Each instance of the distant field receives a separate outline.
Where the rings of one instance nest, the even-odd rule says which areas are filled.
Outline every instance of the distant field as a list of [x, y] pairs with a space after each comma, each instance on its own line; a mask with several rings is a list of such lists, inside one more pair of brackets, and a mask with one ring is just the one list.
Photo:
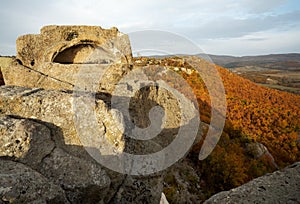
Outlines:
[[300, 54], [294, 53], [296, 54], [280, 54], [276, 55], [254, 56], [239, 57], [225, 56], [221, 56], [211, 55], [213, 62], [226, 68], [237, 74], [254, 82], [261, 85], [271, 88], [283, 91], [292, 92], [290, 93], [300, 94]]
[[300, 71], [298, 70], [294, 71], [290, 70], [286, 71], [287, 70], [273, 70], [257, 67], [251, 67], [247, 66], [249, 67], [231, 68], [230, 70], [235, 73], [256, 83], [264, 86], [282, 91], [285, 91], [290, 92], [296, 94], [300, 94]]
[[280, 85], [272, 84], [264, 84], [256, 83], [258, 84], [269, 88], [276, 89], [282, 91], [288, 92], [300, 95], [300, 89], [298, 88], [284, 86]]

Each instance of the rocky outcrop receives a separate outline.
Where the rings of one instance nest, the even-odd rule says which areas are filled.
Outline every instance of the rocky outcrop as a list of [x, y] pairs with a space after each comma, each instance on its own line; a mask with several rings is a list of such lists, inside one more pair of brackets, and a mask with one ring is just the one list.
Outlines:
[[279, 169], [278, 165], [277, 165], [273, 156], [268, 150], [266, 146], [261, 143], [255, 142], [250, 143], [246, 144], [246, 150], [248, 154], [255, 158], [255, 159], [260, 158], [264, 156], [268, 159], [273, 166], [274, 168]]
[[280, 171], [275, 172], [255, 179], [237, 188], [227, 191], [219, 193], [213, 196], [205, 202], [206, 204], [215, 203], [300, 203], [300, 163], [298, 162]]
[[4, 160], [0, 160], [0, 203], [69, 203], [66, 197], [62, 188], [50, 182], [49, 180], [39, 173], [24, 165], [16, 162]]
[[45, 126], [30, 120], [24, 119], [17, 119], [6, 116], [1, 118], [0, 119], [0, 135], [1, 133], [0, 142], [0, 157], [10, 157], [17, 161], [24, 163], [34, 168], [38, 168], [38, 167], [44, 158], [51, 153], [55, 146], [55, 145], [51, 138], [51, 134], [49, 129]]
[[115, 58], [115, 56], [124, 61], [130, 61], [132, 57], [129, 41], [127, 35], [120, 33], [117, 28], [105, 29], [98, 26], [59, 26], [53, 25], [51, 26], [46, 26], [41, 29], [40, 34], [36, 35], [31, 34], [20, 36], [17, 40], [17, 58], [21, 61], [24, 66], [32, 68], [36, 70], [40, 69], [42, 65], [48, 62], [55, 62], [67, 64], [69, 63], [74, 64], [86, 64], [90, 63], [97, 64], [101, 64], [103, 61], [94, 61], [90, 58], [93, 51], [99, 48], [105, 53], [106, 49], [115, 49], [115, 52], [111, 53], [110, 52], [105, 55], [102, 53], [101, 57], [104, 62], [108, 62], [111, 58]]
[[[29, 179], [37, 177], [37, 183], [27, 183], [28, 188], [42, 185], [49, 186], [49, 196], [45, 190], [45, 199], [32, 192], [32, 197], [23, 199], [19, 194], [6, 194], [12, 191], [20, 192], [18, 185], [0, 189], [0, 202], [36, 202], [93, 203], [159, 203], [161, 199], [165, 169], [186, 155], [197, 134], [203, 133], [196, 128], [200, 127], [198, 113], [193, 102], [173, 87], [163, 82], [163, 76], [169, 75], [173, 77], [167, 68], [155, 65], [139, 69], [133, 68], [131, 49], [128, 36], [121, 33], [115, 28], [108, 29], [92, 26], [45, 26], [38, 35], [25, 35], [17, 38], [17, 56], [1, 67], [6, 85], [0, 87], [0, 162], [12, 162], [25, 167]], [[52, 186], [57, 186], [57, 192], [52, 191]]]
[[127, 35], [120, 33], [117, 28], [106, 29], [96, 26], [46, 26], [41, 29], [41, 33], [37, 35], [30, 34], [21, 36], [17, 39], [17, 54], [16, 59], [9, 65], [2, 68], [5, 84], [27, 87], [39, 87], [47, 89], [55, 89], [60, 90], [62, 89], [73, 90], [75, 85], [85, 89], [85, 87], [80, 81], [88, 80], [98, 84], [100, 78], [102, 82], [96, 87], [94, 91], [111, 92], [114, 88], [114, 86], [121, 78], [125, 74], [131, 69], [132, 63], [132, 56], [130, 43]]
[[[76, 156], [83, 157], [84, 153], [76, 148], [76, 146], [84, 146], [77, 135], [72, 104], [74, 99], [73, 94], [59, 91], [52, 91], [35, 88], [33, 89], [21, 87], [3, 86], [0, 89], [0, 108], [2, 113], [6, 115], [13, 115], [24, 118], [29, 118], [48, 123], [52, 130], [54, 139], [59, 147]], [[109, 121], [111, 117], [106, 110], [105, 104], [102, 100], [98, 100], [97, 109], [101, 115], [107, 114], [105, 118]], [[119, 144], [119, 148], [122, 147], [121, 134], [115, 133], [113, 138], [110, 134], [110, 140], [116, 140]], [[100, 128], [104, 126], [101, 121], [98, 124]], [[79, 126], [78, 129], [85, 128]]]
[[122, 203], [126, 204], [135, 203], [160, 203], [161, 198], [161, 194], [163, 190], [163, 176], [159, 173], [156, 174], [151, 176], [144, 177], [146, 176], [144, 176], [140, 177], [128, 175], [124, 181], [123, 182], [118, 191], [114, 196], [111, 201], [113, 203]]
[[[39, 172], [53, 183], [63, 188], [70, 203], [90, 203], [101, 201], [119, 203], [138, 203], [142, 202], [159, 203], [163, 186], [163, 173], [158, 173], [147, 177], [142, 176], [138, 177], [113, 173], [108, 170], [104, 170], [102, 166], [94, 161], [86, 151], [86, 147], [83, 140], [78, 135], [78, 131], [83, 134], [84, 138], [89, 137], [95, 127], [90, 127], [88, 123], [76, 123], [73, 110], [74, 100], [85, 97], [70, 92], [10, 86], [1, 86], [0, 91], [0, 109], [2, 114], [11, 116], [4, 116], [1, 120], [0, 130], [3, 136], [1, 140], [0, 156], [22, 163]], [[110, 98], [105, 94], [94, 96], [98, 128], [108, 139], [109, 143], [105, 144], [97, 142], [87, 148], [98, 149], [104, 149], [108, 146], [114, 147], [114, 153], [124, 151], [131, 153], [148, 153], [168, 144], [178, 131], [176, 127], [182, 116], [186, 118], [185, 114], [179, 115], [176, 111], [177, 101], [173, 100], [174, 104], [164, 102], [166, 97], [171, 98], [171, 94], [160, 89], [149, 87], [148, 92], [138, 93], [132, 100], [132, 119], [137, 121], [141, 125], [146, 125], [150, 118], [142, 116], [155, 105], [159, 104], [164, 108], [168, 118], [165, 122], [166, 129], [160, 134], [159, 138], [145, 144], [130, 141], [125, 142], [123, 133], [118, 125], [124, 125], [119, 115], [117, 119], [112, 115], [116, 114], [116, 110], [112, 110], [107, 107]], [[78, 108], [78, 117], [88, 117], [90, 113]], [[122, 102], [125, 96], [120, 96], [117, 101]], [[144, 190], [137, 197], [137, 191]], [[143, 112], [138, 112], [144, 104]]]
[[[92, 26], [45, 26], [38, 35], [24, 35], [17, 39], [17, 58], [7, 58], [0, 64], [6, 86], [0, 86], [0, 203], [160, 203], [168, 203], [162, 191], [164, 190], [171, 203], [201, 203], [200, 177], [188, 160], [180, 160], [186, 155], [194, 140], [200, 141], [204, 124], [199, 122], [197, 106], [197, 101], [192, 102], [192, 92], [170, 70], [185, 72], [189, 76], [194, 70], [182, 67], [162, 66], [154, 60], [149, 63], [136, 63], [133, 67], [131, 49], [128, 36], [121, 33], [115, 28], [108, 29]], [[238, 202], [241, 197], [247, 201], [276, 201], [271, 196], [284, 202], [298, 201], [299, 163], [287, 170], [278, 173], [277, 177], [267, 176], [241, 187], [242, 191], [235, 195], [239, 188], [213, 197], [206, 202], [224, 202], [232, 195], [232, 202]], [[248, 146], [247, 152], [255, 158], [269, 153], [263, 145], [256, 143]], [[296, 191], [286, 191], [291, 187], [295, 187]], [[210, 140], [208, 147], [217, 142]], [[165, 169], [176, 162], [167, 172]], [[194, 62], [201, 65], [201, 59]], [[184, 65], [184, 60], [178, 63]], [[170, 151], [160, 151], [166, 148]], [[208, 81], [213, 84], [215, 80]]]
[[44, 159], [39, 170], [43, 175], [55, 184], [62, 187], [65, 191], [66, 195], [68, 199], [71, 203], [95, 203], [101, 201], [103, 202], [107, 197], [107, 193], [109, 190], [111, 180], [110, 179], [106, 172], [101, 166], [94, 162], [87, 161], [73, 156], [65, 152], [59, 148], [55, 148], [51, 154]]
[[250, 143], [246, 144], [246, 149], [247, 153], [254, 157], [255, 158], [259, 158], [263, 156], [264, 155], [269, 153], [267, 148], [262, 144], [257, 142], [252, 142], [254, 143]]
[[103, 168], [95, 162], [82, 159], [71, 155], [56, 146], [51, 135], [51, 130], [44, 125], [29, 119], [19, 119], [6, 116], [0, 119], [0, 125], [1, 137], [0, 156], [12, 160], [19, 162], [42, 174], [44, 178], [44, 181], [61, 187], [66, 195], [68, 200], [72, 203], [91, 203], [102, 200], [102, 202], [107, 195], [106, 193], [109, 189], [110, 183], [110, 179]]
[[200, 183], [201, 183], [200, 177], [196, 170], [193, 167], [188, 159], [185, 159], [169, 168], [164, 179], [164, 191], [165, 195], [170, 203], [201, 203], [203, 200], [203, 194], [201, 191]]

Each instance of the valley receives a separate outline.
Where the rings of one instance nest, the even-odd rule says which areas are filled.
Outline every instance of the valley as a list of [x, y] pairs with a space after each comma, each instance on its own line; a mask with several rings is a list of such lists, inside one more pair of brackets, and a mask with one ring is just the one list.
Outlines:
[[297, 94], [300, 94], [300, 54], [273, 54], [273, 55], [237, 57], [227, 56], [209, 55], [213, 62], [228, 69], [234, 73], [235, 73], [254, 82], [263, 86], [279, 90]]

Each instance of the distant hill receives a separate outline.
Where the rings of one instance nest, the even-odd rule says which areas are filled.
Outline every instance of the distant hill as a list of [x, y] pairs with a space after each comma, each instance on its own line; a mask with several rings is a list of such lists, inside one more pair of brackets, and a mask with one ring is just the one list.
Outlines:
[[233, 68], [249, 66], [257, 66], [265, 68], [274, 69], [280, 69], [291, 70], [299, 69], [300, 71], [300, 54], [298, 53], [291, 53], [289, 54], [272, 54], [268, 55], [252, 56], [245, 56], [241, 57], [216, 55], [208, 55], [212, 60], [215, 64], [217, 64], [226, 68]]
[[[205, 58], [209, 57], [213, 63], [231, 70], [233, 72], [256, 83], [270, 88], [288, 92], [296, 94], [300, 94], [300, 53], [291, 53], [289, 54], [275, 54], [255, 56], [244, 56], [240, 57], [223, 55], [216, 55], [208, 54], [207, 56], [200, 54], [196, 55], [199, 57]], [[162, 59], [165, 57], [175, 57], [170, 55], [164, 56], [151, 56], [157, 59]], [[179, 54], [175, 56], [181, 57], [185, 55]]]
[[267, 87], [297, 94], [300, 94], [300, 53], [292, 53], [290, 54], [276, 54], [256, 56], [251, 56], [237, 57], [229, 56], [209, 55], [209, 56], [215, 64], [222, 66], [229, 69], [233, 72], [256, 83], [260, 84]]
[[[207, 54], [208, 57], [210, 57], [212, 61], [216, 64], [226, 68], [237, 68], [249, 66], [253, 67], [257, 67], [270, 69], [285, 70], [300, 70], [300, 53], [290, 53], [286, 54], [271, 54], [267, 55], [249, 56], [244, 56], [240, 57], [225, 55], [219, 55]], [[183, 54], [177, 54], [175, 55], [156, 55], [150, 56], [150, 57], [158, 59], [167, 58], [165, 57], [183, 56], [187, 56]], [[201, 57], [204, 55], [199, 54], [195, 56]]]

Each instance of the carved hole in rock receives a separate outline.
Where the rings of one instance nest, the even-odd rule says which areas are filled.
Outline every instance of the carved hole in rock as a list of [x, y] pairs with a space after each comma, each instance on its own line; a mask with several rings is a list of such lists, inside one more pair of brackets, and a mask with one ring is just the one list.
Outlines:
[[66, 49], [56, 55], [53, 61], [53, 62], [57, 63], [66, 64], [82, 64], [89, 63], [87, 60], [91, 54], [92, 54], [95, 49], [96, 48], [92, 45], [88, 44], [79, 44]]

